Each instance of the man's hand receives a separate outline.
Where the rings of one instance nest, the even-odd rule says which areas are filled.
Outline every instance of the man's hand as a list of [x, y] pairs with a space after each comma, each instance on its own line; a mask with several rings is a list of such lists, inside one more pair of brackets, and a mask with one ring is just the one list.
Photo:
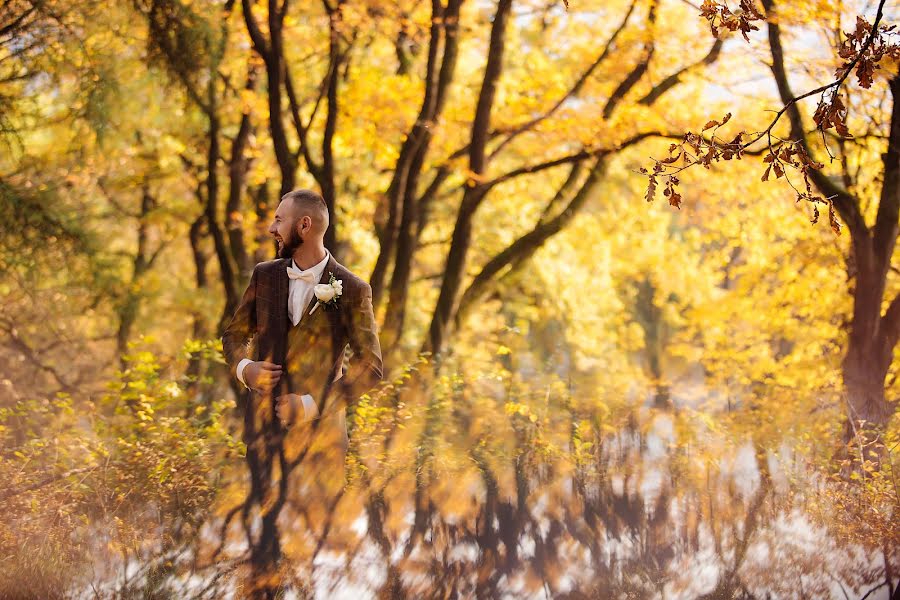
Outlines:
[[284, 394], [275, 398], [275, 415], [283, 426], [292, 425], [299, 421], [307, 421], [313, 418], [318, 412], [311, 414], [306, 408], [303, 401], [303, 396], [296, 394]]
[[288, 426], [294, 422], [298, 413], [303, 412], [302, 402], [299, 395], [294, 394], [288, 394], [280, 396], [275, 399], [275, 409], [276, 415], [283, 426]]
[[275, 408], [276, 416], [284, 426], [288, 426], [299, 421], [304, 422], [314, 419], [320, 414], [311, 396], [307, 395], [299, 395], [291, 393], [279, 396], [275, 400]]
[[258, 392], [263, 394], [271, 392], [277, 385], [280, 379], [282, 372], [282, 366], [266, 361], [256, 361], [249, 364], [244, 368], [243, 375], [245, 381], [250, 388]]

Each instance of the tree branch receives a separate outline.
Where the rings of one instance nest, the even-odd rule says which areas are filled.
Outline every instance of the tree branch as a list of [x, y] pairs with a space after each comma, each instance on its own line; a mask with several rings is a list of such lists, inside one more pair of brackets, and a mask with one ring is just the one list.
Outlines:
[[503, 59], [505, 25], [511, 8], [512, 0], [500, 0], [494, 19], [490, 38], [487, 63], [485, 69], [483, 81], [476, 107], [472, 128], [471, 142], [469, 150], [469, 169], [476, 174], [483, 174], [486, 164], [485, 151], [490, 125], [490, 117], [495, 95], [497, 82], [502, 69]]
[[491, 159], [520, 134], [531, 129], [554, 114], [570, 98], [579, 94], [584, 85], [596, 69], [608, 56], [615, 42], [625, 27], [637, 3], [633, 1], [620, 24], [607, 41], [603, 50], [597, 58], [582, 74], [571, 88], [545, 113], [527, 122], [515, 127], [507, 134], [505, 138], [491, 153]]
[[606, 153], [616, 152], [650, 137], [673, 137], [673, 136], [654, 131], [641, 133], [627, 139], [614, 148], [584, 149], [576, 153], [541, 163], [518, 168], [484, 183], [482, 187], [489, 189], [508, 180], [522, 175], [531, 174], [565, 164], [569, 164]]
[[[488, 261], [463, 294], [456, 317], [457, 327], [462, 322], [471, 308], [483, 297], [498, 274], [508, 267], [514, 269], [533, 256], [548, 239], [562, 230], [574, 217], [583, 206], [603, 176], [607, 162], [608, 152], [598, 156], [585, 181], [564, 210], [551, 219], [545, 221], [543, 217], [531, 231], [519, 238], [508, 247]], [[551, 205], [573, 185], [572, 175], [576, 173], [575, 168], [549, 205]]]
[[900, 75], [895, 74], [889, 83], [893, 101], [890, 129], [886, 151], [882, 156], [884, 167], [884, 177], [878, 209], [872, 235], [877, 268], [880, 275], [887, 274], [897, 238], [900, 218]]
[[[762, 0], [768, 22], [768, 36], [773, 59], [772, 70], [784, 106], [776, 115], [774, 120], [762, 135], [770, 132], [783, 113], [787, 112], [791, 125], [791, 137], [799, 140], [806, 154], [813, 159], [797, 103], [800, 100], [833, 87], [840, 86], [850, 70], [839, 80], [796, 97], [791, 93], [784, 64], [784, 56], [780, 35], [780, 27], [774, 17], [775, 9], [774, 0]], [[809, 175], [815, 185], [826, 197], [830, 198], [853, 236], [857, 238], [868, 235], [868, 231], [859, 208], [858, 200], [844, 189], [833, 182], [819, 169], [809, 169]]]
[[73, 469], [63, 473], [46, 477], [40, 480], [22, 488], [10, 488], [0, 495], [0, 501], [4, 501], [8, 499], [29, 491], [32, 491], [46, 486], [62, 479], [75, 475], [95, 470], [96, 466]]
[[315, 116], [315, 112], [324, 93], [326, 80], [320, 87], [320, 92], [313, 113], [310, 117], [309, 125], [303, 126], [299, 103], [296, 96], [292, 80], [290, 69], [285, 68], [285, 86], [288, 98], [293, 123], [298, 136], [299, 144], [298, 153], [302, 153], [308, 169], [316, 180], [319, 181], [322, 175], [322, 169], [321, 165], [317, 164], [311, 154], [307, 141], [309, 128], [312, 124], [312, 120]]
[[584, 169], [583, 162], [574, 162], [566, 180], [554, 195], [554, 196], [546, 206], [539, 219], [539, 223], [545, 222], [551, 218], [551, 214], [558, 203], [567, 197], [569, 193], [583, 173]]
[[12, 347], [26, 357], [31, 364], [48, 373], [58, 382], [64, 392], [71, 393], [75, 392], [75, 386], [71, 383], [51, 365], [43, 363], [28, 344], [19, 336], [15, 327], [4, 323], [3, 329], [10, 339]]
[[[341, 51], [338, 27], [341, 17], [340, 7], [344, 0], [338, 0], [338, 9], [329, 11], [329, 68], [326, 101], [328, 110], [323, 131], [322, 148], [322, 167], [319, 182], [332, 225], [325, 233], [325, 246], [331, 248], [335, 248], [337, 224], [335, 209], [336, 199], [333, 141], [337, 128], [337, 121], [339, 113], [338, 98], [339, 68], [347, 56], [347, 51]], [[323, 0], [325, 7], [329, 9], [328, 0]]]
[[608, 121], [615, 109], [624, 97], [640, 80], [646, 72], [655, 51], [654, 27], [656, 22], [657, 8], [657, 3], [655, 0], [651, 2], [648, 17], [648, 26], [651, 37], [644, 47], [644, 57], [640, 62], [619, 85], [610, 97], [605, 106], [603, 112], [603, 118]]
[[0, 27], [0, 36], [5, 36], [13, 32], [18, 28], [25, 28], [22, 24], [24, 20], [28, 18], [37, 8], [37, 3], [33, 3], [30, 7], [8, 23]]
[[270, 57], [270, 50], [266, 41], [253, 14], [251, 0], [242, 0], [242, 10], [246, 26], [253, 45], [254, 49], [267, 64]]
[[639, 105], [650, 106], [656, 102], [660, 97], [680, 82], [683, 75], [695, 69], [713, 64], [720, 56], [723, 43], [722, 39], [717, 39], [714, 43], [709, 52], [703, 59], [691, 65], [689, 65], [670, 75], [665, 79], [654, 87], [648, 94], [638, 101]]
[[476, 181], [485, 171], [485, 147], [489, 132], [491, 111], [494, 99], [497, 81], [502, 70], [504, 49], [504, 37], [512, 0], [499, 0], [491, 29], [488, 57], [472, 128], [469, 156], [469, 172], [474, 175], [467, 181], [458, 213], [440, 291], [433, 315], [424, 349], [438, 354], [442, 352], [446, 332], [453, 315], [471, 236], [472, 218], [487, 190]]

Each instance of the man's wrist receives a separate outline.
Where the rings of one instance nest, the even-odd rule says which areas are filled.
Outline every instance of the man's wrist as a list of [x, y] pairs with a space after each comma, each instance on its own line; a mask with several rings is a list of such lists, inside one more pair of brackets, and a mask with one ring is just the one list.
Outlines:
[[250, 388], [245, 381], [243, 376], [243, 372], [247, 365], [248, 365], [255, 361], [245, 358], [241, 360], [238, 364], [236, 368], [236, 375], [238, 380], [248, 389]]

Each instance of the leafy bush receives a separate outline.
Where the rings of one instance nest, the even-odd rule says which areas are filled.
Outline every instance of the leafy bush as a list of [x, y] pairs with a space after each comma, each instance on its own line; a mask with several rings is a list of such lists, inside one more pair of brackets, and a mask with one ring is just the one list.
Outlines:
[[[235, 461], [243, 450], [226, 428], [227, 414], [234, 402], [217, 400], [205, 403], [185, 393], [192, 382], [165, 374], [179, 364], [174, 360], [164, 369], [159, 357], [136, 347], [125, 359], [126, 368], [107, 384], [108, 392], [98, 399], [73, 397], [59, 392], [56, 397], [21, 400], [0, 410], [0, 475], [7, 484], [0, 494], [0, 598], [57, 598], [83, 578], [89, 563], [95, 570], [92, 580], [103, 580], [105, 574], [96, 572], [97, 565], [125, 563], [126, 569], [110, 568], [115, 578], [127, 571], [131, 580], [141, 580], [131, 573], [134, 566], [147, 575], [173, 563], [174, 557], [194, 540], [214, 501], [223, 467]], [[215, 342], [187, 343], [183, 352], [215, 352]]]

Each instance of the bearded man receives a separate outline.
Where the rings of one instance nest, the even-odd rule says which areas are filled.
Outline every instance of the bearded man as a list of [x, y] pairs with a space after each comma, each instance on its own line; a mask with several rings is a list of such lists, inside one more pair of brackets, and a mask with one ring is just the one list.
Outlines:
[[[383, 366], [370, 285], [335, 260], [322, 241], [330, 220], [324, 199], [314, 191], [302, 189], [284, 194], [268, 230], [277, 243], [277, 259], [257, 264], [240, 303], [222, 337], [224, 355], [232, 373], [249, 391], [244, 437], [247, 444], [282, 442], [290, 460], [309, 449], [310, 443], [347, 450], [346, 408], [383, 379]], [[354, 351], [349, 367], [345, 369], [345, 347]]]

